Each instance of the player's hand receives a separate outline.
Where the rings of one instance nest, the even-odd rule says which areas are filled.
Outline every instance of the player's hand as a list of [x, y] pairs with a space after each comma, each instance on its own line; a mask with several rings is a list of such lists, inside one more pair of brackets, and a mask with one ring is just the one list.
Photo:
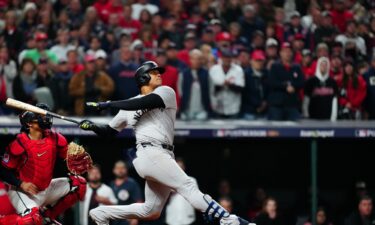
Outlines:
[[32, 195], [36, 195], [39, 191], [39, 190], [33, 183], [27, 182], [22, 182], [20, 186], [21, 190], [26, 193]]
[[84, 130], [92, 130], [95, 125], [92, 121], [88, 120], [84, 120], [79, 123], [79, 128], [83, 129]]
[[94, 108], [98, 110], [102, 110], [108, 108], [109, 108], [110, 104], [109, 105], [110, 101], [106, 101], [108, 102], [86, 102], [86, 106], [89, 107]]

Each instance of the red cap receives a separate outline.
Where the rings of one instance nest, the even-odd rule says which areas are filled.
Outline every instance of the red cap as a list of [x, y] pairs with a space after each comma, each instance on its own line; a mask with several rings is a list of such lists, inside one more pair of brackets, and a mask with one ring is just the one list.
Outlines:
[[291, 44], [288, 42], [283, 42], [281, 46], [281, 49], [287, 48], [291, 48]]
[[294, 35], [294, 40], [303, 40], [304, 36], [300, 33], [298, 33]]
[[231, 41], [231, 35], [227, 32], [220, 32], [220, 33], [216, 35], [216, 41]]
[[48, 38], [48, 36], [44, 33], [38, 32], [40, 33], [36, 33], [35, 38], [36, 41], [47, 40]]
[[96, 60], [94, 59], [96, 59], [94, 55], [88, 54], [87, 55], [86, 54], [84, 58], [85, 62], [91, 62]]
[[266, 58], [264, 52], [261, 50], [256, 50], [254, 51], [253, 51], [251, 55], [251, 59], [256, 60], [265, 60]]

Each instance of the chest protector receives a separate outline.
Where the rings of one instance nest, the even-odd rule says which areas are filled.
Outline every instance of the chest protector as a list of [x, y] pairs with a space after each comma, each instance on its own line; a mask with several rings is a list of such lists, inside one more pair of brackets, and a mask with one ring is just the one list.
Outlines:
[[51, 181], [53, 174], [54, 167], [57, 155], [57, 151], [58, 135], [53, 132], [48, 132], [43, 139], [39, 140], [30, 140], [26, 133], [22, 133], [17, 136], [17, 142], [24, 148], [21, 165], [18, 169], [18, 174], [20, 179], [26, 182], [31, 182], [37, 186], [40, 191], [45, 190], [49, 185]]

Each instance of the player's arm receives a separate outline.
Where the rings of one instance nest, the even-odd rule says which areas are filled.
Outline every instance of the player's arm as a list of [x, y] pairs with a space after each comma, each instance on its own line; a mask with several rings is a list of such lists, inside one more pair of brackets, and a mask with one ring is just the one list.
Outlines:
[[138, 98], [134, 98], [126, 100], [117, 101], [109, 102], [88, 102], [87, 105], [93, 107], [100, 109], [112, 108], [123, 109], [121, 110], [131, 111], [149, 109], [149, 110], [157, 108], [165, 108], [165, 105], [163, 99], [157, 94], [152, 93], [145, 96]]
[[15, 176], [14, 172], [6, 168], [1, 164], [0, 165], [0, 179], [5, 182], [16, 187], [20, 187], [22, 182], [22, 181]]
[[79, 127], [84, 130], [90, 130], [95, 132], [98, 136], [105, 137], [111, 137], [115, 136], [120, 132], [106, 124], [97, 124], [89, 120], [82, 120], [84, 121], [80, 122]]

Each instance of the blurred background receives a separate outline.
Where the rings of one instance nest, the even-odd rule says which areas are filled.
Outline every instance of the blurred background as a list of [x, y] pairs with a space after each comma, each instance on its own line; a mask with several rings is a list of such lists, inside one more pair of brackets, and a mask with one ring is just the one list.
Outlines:
[[[277, 224], [364, 225], [375, 224], [372, 203], [372, 196], [375, 183], [373, 176], [374, 167], [375, 125], [375, 0], [125, 0], [0, 0], [0, 146], [3, 150], [19, 131], [18, 112], [6, 107], [5, 100], [9, 97], [32, 104], [44, 101], [58, 114], [107, 123], [118, 111], [94, 111], [86, 108], [84, 102], [126, 99], [140, 94], [133, 77], [135, 71], [144, 61], [153, 60], [167, 69], [162, 82], [175, 90], [178, 109], [176, 132], [176, 157], [189, 175], [195, 178], [200, 188], [217, 199], [229, 210], [260, 225]], [[134, 170], [128, 150], [134, 146], [132, 131], [128, 129], [112, 140], [98, 138], [68, 123], [55, 120], [54, 129], [85, 146], [99, 167], [87, 178], [111, 186], [113, 192], [102, 196], [120, 204], [143, 201], [143, 182]], [[166, 224], [173, 225], [204, 224], [202, 217], [173, 194], [162, 217], [157, 222], [124, 221], [115, 224]], [[64, 224], [89, 224], [85, 210], [78, 206], [60, 218]], [[112, 181], [119, 178], [129, 180], [128, 176], [133, 178], [124, 190], [115, 188]], [[59, 160], [55, 176], [66, 176], [66, 170], [64, 162]]]

